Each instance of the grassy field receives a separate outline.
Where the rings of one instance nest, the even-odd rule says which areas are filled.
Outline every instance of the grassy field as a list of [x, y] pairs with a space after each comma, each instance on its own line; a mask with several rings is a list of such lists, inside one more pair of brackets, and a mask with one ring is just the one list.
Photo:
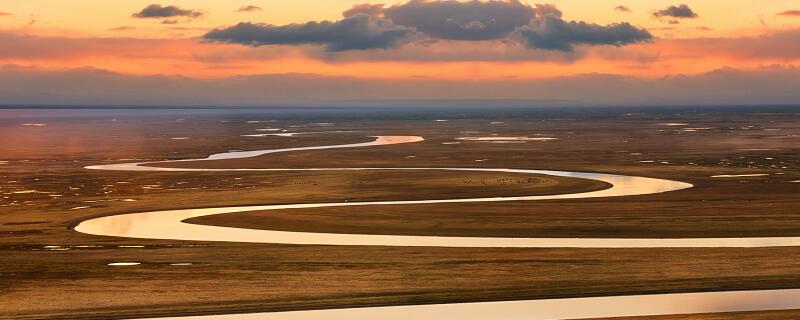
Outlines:
[[[597, 190], [608, 186], [590, 181], [530, 175], [436, 172], [143, 173], [86, 171], [82, 167], [93, 164], [201, 157], [218, 152], [365, 142], [368, 135], [421, 135], [426, 142], [369, 148], [288, 153], [240, 160], [180, 164], [186, 166], [222, 168], [388, 167], [473, 167], [547, 169], [630, 174], [691, 182], [697, 187], [685, 191], [640, 197], [467, 205], [459, 204], [323, 209], [241, 213], [193, 219], [192, 223], [274, 229], [350, 233], [556, 237], [666, 237], [797, 236], [800, 225], [800, 182], [800, 131], [795, 114], [717, 113], [616, 114], [600, 117], [512, 117], [507, 119], [399, 120], [317, 120], [336, 124], [319, 128], [316, 120], [286, 120], [252, 123], [250, 118], [199, 119], [134, 118], [48, 121], [45, 126], [25, 126], [23, 121], [4, 120], [0, 124], [2, 157], [0, 161], [0, 256], [0, 318], [35, 319], [197, 314], [447, 302], [484, 301], [625, 294], [785, 288], [800, 288], [800, 248], [722, 249], [503, 249], [295, 246], [124, 239], [83, 235], [68, 229], [71, 224], [91, 216], [164, 209], [280, 203], [418, 199], [558, 193]], [[297, 131], [351, 130], [360, 132], [290, 137], [240, 137], [269, 127]], [[795, 312], [657, 317], [652, 319], [761, 319], [797, 316]], [[463, 140], [459, 137], [552, 137], [558, 140], [502, 143]], [[141, 262], [140, 266], [114, 267], [108, 262]], [[711, 177], [756, 173], [769, 175], [753, 177]]]

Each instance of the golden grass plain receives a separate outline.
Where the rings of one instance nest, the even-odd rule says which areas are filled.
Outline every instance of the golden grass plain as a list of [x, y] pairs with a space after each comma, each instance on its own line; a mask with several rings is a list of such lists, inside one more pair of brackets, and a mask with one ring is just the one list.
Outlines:
[[[180, 164], [184, 166], [274, 168], [381, 166], [420, 167], [495, 167], [621, 173], [691, 182], [697, 187], [684, 191], [639, 197], [481, 205], [430, 205], [242, 213], [202, 218], [192, 222], [288, 230], [442, 235], [644, 237], [795, 236], [800, 225], [800, 199], [796, 198], [800, 177], [800, 132], [795, 114], [703, 113], [617, 115], [598, 118], [512, 118], [495, 125], [484, 119], [421, 120], [336, 120], [334, 128], [315, 128], [306, 120], [283, 120], [267, 123], [248, 123], [248, 119], [118, 119], [52, 121], [41, 127], [25, 127], [15, 121], [2, 121], [2, 148], [0, 220], [0, 308], [7, 319], [81, 319], [309, 309], [335, 307], [506, 300], [650, 293], [789, 288], [800, 288], [800, 248], [718, 249], [511, 249], [300, 246], [123, 239], [85, 235], [69, 230], [70, 225], [92, 216], [165, 209], [279, 203], [314, 202], [571, 192], [605, 187], [576, 179], [485, 174], [358, 172], [315, 173], [301, 172], [269, 173], [143, 173], [86, 171], [82, 166], [105, 163], [201, 157], [218, 152], [363, 142], [368, 135], [423, 135], [423, 143], [369, 148], [288, 153], [240, 160]], [[267, 125], [301, 131], [352, 130], [358, 133], [285, 137], [241, 137]], [[758, 319], [799, 316], [800, 312], [778, 312], [660, 317], [655, 319]], [[558, 140], [504, 144], [456, 139], [463, 136], [494, 136], [554, 137]], [[711, 178], [721, 174], [735, 175], [766, 172], [767, 177]], [[140, 261], [139, 266], [115, 267], [110, 262]], [[686, 122], [687, 126], [665, 126], [665, 122]]]

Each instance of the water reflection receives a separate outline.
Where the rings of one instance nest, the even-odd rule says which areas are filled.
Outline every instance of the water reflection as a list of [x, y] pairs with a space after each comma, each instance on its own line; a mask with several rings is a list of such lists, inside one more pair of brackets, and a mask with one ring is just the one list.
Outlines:
[[[608, 174], [541, 170], [466, 168], [343, 168], [283, 169], [177, 169], [148, 167], [140, 163], [88, 167], [92, 169], [119, 170], [197, 171], [281, 171], [364, 170], [433, 170], [499, 172], [538, 174], [599, 180], [611, 184], [612, 188], [590, 192], [556, 195], [401, 201], [380, 201], [208, 208], [160, 211], [126, 214], [93, 219], [82, 222], [74, 229], [89, 234], [134, 238], [295, 244], [413, 246], [476, 247], [570, 247], [593, 248], [718, 247], [752, 247], [800, 245], [800, 238], [712, 238], [690, 239], [579, 239], [557, 238], [496, 238], [342, 234], [276, 231], [245, 229], [187, 224], [182, 221], [191, 218], [226, 213], [253, 211], [352, 206], [361, 206], [528, 201], [628, 196], [658, 193], [690, 188], [690, 184], [674, 181], [641, 177]], [[791, 309], [800, 308], [800, 290], [772, 290], [768, 291], [744, 291], [578, 298], [543, 300], [386, 307], [212, 316], [174, 318], [179, 319], [216, 320], [243, 319], [256, 320], [343, 319], [440, 319], [444, 317], [466, 320], [475, 319], [541, 319], [587, 319], [592, 318]], [[379, 137], [373, 142], [344, 145], [237, 152], [213, 155], [204, 160], [240, 158], [279, 152], [357, 147], [421, 141], [421, 137]]]
[[161, 320], [231, 320], [235, 319], [250, 320], [350, 320], [355, 319], [388, 320], [406, 319], [425, 320], [453, 319], [466, 320], [484, 320], [488, 319], [519, 320], [591, 319], [596, 318], [709, 313], [757, 311], [762, 310], [787, 310], [800, 308], [800, 290], [767, 290], [765, 291], [742, 291], [628, 296], [599, 297], [519, 301], [428, 305], [343, 309], [288, 312], [168, 318]]
[[[741, 239], [589, 239], [541, 238], [455, 237], [345, 234], [297, 232], [247, 229], [189, 224], [181, 222], [187, 219], [218, 214], [253, 211], [356, 206], [468, 203], [573, 199], [640, 195], [679, 190], [691, 187], [691, 184], [668, 180], [609, 174], [560, 171], [492, 168], [325, 168], [291, 169], [189, 169], [148, 167], [144, 162], [93, 166], [86, 168], [104, 170], [199, 171], [361, 171], [371, 170], [418, 171], [432, 170], [537, 174], [598, 180], [612, 184], [611, 188], [590, 192], [555, 195], [422, 200], [324, 203], [208, 208], [146, 212], [103, 217], [82, 222], [74, 230], [90, 234], [133, 238], [291, 244], [346, 245], [413, 246], [472, 247], [572, 247], [595, 248], [665, 247], [747, 246], [760, 245], [765, 240]], [[371, 142], [337, 145], [232, 152], [215, 154], [203, 159], [190, 159], [178, 161], [197, 161], [244, 158], [282, 152], [361, 147], [418, 142], [425, 139], [417, 136], [378, 136]], [[161, 164], [175, 161], [165, 161]]]

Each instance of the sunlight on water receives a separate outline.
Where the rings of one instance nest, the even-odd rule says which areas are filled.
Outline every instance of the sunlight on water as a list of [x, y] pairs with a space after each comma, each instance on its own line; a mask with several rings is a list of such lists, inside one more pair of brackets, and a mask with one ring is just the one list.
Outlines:
[[[630, 196], [682, 190], [693, 186], [682, 182], [641, 177], [598, 173], [492, 168], [321, 168], [299, 169], [179, 169], [147, 167], [139, 163], [94, 166], [89, 169], [155, 171], [304, 171], [345, 170], [423, 170], [470, 171], [537, 174], [598, 180], [612, 184], [611, 188], [590, 192], [555, 195], [400, 201], [351, 202], [186, 209], [136, 213], [97, 218], [81, 222], [74, 230], [90, 234], [134, 238], [293, 244], [412, 246], [471, 247], [544, 247], [617, 248], [695, 247], [754, 247], [800, 245], [800, 238], [733, 238], [657, 239], [523, 238], [456, 237], [346, 234], [295, 232], [245, 229], [199, 225], [184, 223], [185, 219], [227, 213], [252, 211], [352, 206], [386, 206], [420, 204], [525, 201]], [[250, 320], [367, 319], [381, 320], [408, 319], [420, 320], [450, 318], [463, 320], [480, 319], [528, 320], [559, 319], [586, 319], [590, 318], [788, 309], [800, 308], [800, 290], [769, 290], [765, 291], [742, 291], [600, 297], [479, 303], [467, 303], [305, 311], [173, 318], [189, 320], [219, 320], [242, 319]], [[342, 145], [254, 151], [243, 151], [212, 155], [202, 160], [242, 158], [280, 152], [373, 146], [422, 141], [422, 137], [378, 137], [372, 142]], [[124, 266], [139, 263], [119, 262], [108, 265]], [[192, 263], [173, 263], [172, 266], [188, 266]]]

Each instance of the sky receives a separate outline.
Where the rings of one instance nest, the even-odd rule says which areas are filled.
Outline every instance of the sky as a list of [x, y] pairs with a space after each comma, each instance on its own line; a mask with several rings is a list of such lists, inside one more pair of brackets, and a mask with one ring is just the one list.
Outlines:
[[515, 0], [408, 0], [404, 1], [294, 0], [146, 0], [28, 0], [0, 0], [0, 104], [183, 105], [316, 105], [409, 100], [529, 100], [533, 103], [613, 104], [800, 104], [800, 3], [796, 0], [737, 0], [715, 1], [685, 0], [554, 0], [542, 2]]

